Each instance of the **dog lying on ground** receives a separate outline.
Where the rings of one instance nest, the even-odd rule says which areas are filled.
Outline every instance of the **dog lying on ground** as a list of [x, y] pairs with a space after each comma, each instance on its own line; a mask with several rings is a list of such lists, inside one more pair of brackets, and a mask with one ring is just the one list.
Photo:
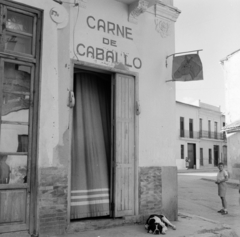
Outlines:
[[169, 229], [166, 227], [170, 226], [173, 230], [176, 230], [176, 226], [171, 223], [164, 215], [160, 215], [152, 214], [154, 215], [150, 215], [146, 222], [145, 227], [145, 229], [149, 232], [147, 233], [156, 234], [166, 234], [166, 231]]

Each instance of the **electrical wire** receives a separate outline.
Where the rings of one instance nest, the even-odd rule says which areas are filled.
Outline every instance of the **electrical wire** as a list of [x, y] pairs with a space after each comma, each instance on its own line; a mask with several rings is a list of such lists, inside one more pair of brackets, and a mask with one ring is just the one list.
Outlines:
[[74, 5], [78, 7], [77, 13], [77, 17], [75, 21], [73, 32], [73, 52], [77, 60], [78, 61], [79, 61], [78, 57], [75, 51], [75, 32], [77, 23], [79, 16], [79, 9], [80, 7], [78, 3], [76, 3], [76, 0], [75, 0], [75, 4], [76, 4], [78, 5]]
[[75, 1], [74, 3], [70, 3], [65, 1], [59, 0], [52, 0], [55, 1], [57, 3], [62, 4], [63, 3], [71, 5], [71, 4], [75, 6], [79, 6], [79, 3], [76, 3], [76, 0]]

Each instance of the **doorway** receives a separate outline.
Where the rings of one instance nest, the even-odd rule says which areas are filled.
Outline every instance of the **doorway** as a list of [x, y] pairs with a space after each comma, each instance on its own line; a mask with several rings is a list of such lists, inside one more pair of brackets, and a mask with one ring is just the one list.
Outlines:
[[197, 145], [190, 143], [188, 143], [188, 159], [190, 160], [189, 164], [189, 168], [196, 168], [196, 157], [195, 150], [196, 152], [195, 146]]
[[111, 153], [111, 76], [106, 74], [100, 75], [96, 73], [81, 70], [76, 72], [74, 75], [74, 86], [75, 102], [76, 104], [73, 110], [73, 122], [72, 145], [72, 172], [71, 219], [75, 219], [110, 215], [110, 175]]
[[214, 166], [218, 166], [219, 160], [219, 146], [218, 145], [214, 145]]
[[203, 158], [203, 148], [200, 148], [200, 166], [203, 166], [204, 165]]
[[119, 217], [134, 214], [134, 183], [135, 139], [135, 86], [134, 77], [117, 73], [113, 74], [75, 68], [74, 73], [74, 78], [73, 89], [75, 97], [75, 105], [73, 109], [72, 116], [71, 182], [71, 192], [70, 217], [71, 221], [86, 218], [99, 218]]

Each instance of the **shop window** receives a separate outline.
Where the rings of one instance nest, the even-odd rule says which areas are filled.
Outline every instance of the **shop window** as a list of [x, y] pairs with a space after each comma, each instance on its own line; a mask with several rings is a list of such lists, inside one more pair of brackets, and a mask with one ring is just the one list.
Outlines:
[[36, 24], [37, 19], [35, 15], [29, 12], [8, 6], [2, 5], [2, 10], [3, 14], [1, 20], [1, 22], [7, 27], [2, 27], [1, 38], [2, 38], [1, 43], [1, 50], [5, 52], [34, 56], [35, 52]]
[[[7, 225], [8, 231], [29, 230], [29, 219], [36, 214], [30, 211], [30, 196], [32, 192], [29, 179], [33, 185], [34, 181], [30, 175], [35, 172], [31, 170], [32, 163], [36, 155], [36, 141], [38, 101], [38, 83], [39, 57], [35, 57], [40, 54], [40, 46], [39, 46], [41, 31], [41, 12], [35, 9], [10, 1], [0, 0], [0, 8], [1, 12], [0, 19], [0, 115], [0, 197], [1, 201], [0, 208], [3, 214], [0, 218], [0, 233], [2, 233], [2, 224]], [[15, 210], [11, 211], [13, 205]]]

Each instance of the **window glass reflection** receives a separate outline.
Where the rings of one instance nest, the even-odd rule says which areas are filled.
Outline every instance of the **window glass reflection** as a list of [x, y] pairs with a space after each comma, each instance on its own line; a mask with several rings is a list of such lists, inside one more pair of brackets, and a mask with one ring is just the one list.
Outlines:
[[28, 126], [26, 125], [5, 124], [4, 124], [5, 123], [1, 124], [0, 146], [0, 152], [27, 152], [28, 150]]
[[31, 37], [16, 35], [11, 35], [7, 34], [6, 37], [5, 46], [6, 50], [9, 50], [21, 53], [30, 54], [32, 54], [32, 39]]
[[7, 16], [7, 20], [6, 25], [7, 29], [15, 30], [18, 31], [32, 34], [33, 32], [33, 17], [25, 15], [21, 13], [16, 12], [9, 10], [8, 9]]
[[29, 108], [30, 98], [30, 77], [31, 79], [30, 71], [30, 67], [18, 65], [18, 64], [11, 63], [5, 62], [4, 66], [4, 72], [3, 91], [3, 95], [2, 116], [3, 116], [15, 111], [18, 111]]
[[0, 154], [0, 184], [15, 184], [26, 183], [27, 181], [27, 156], [19, 156]]

